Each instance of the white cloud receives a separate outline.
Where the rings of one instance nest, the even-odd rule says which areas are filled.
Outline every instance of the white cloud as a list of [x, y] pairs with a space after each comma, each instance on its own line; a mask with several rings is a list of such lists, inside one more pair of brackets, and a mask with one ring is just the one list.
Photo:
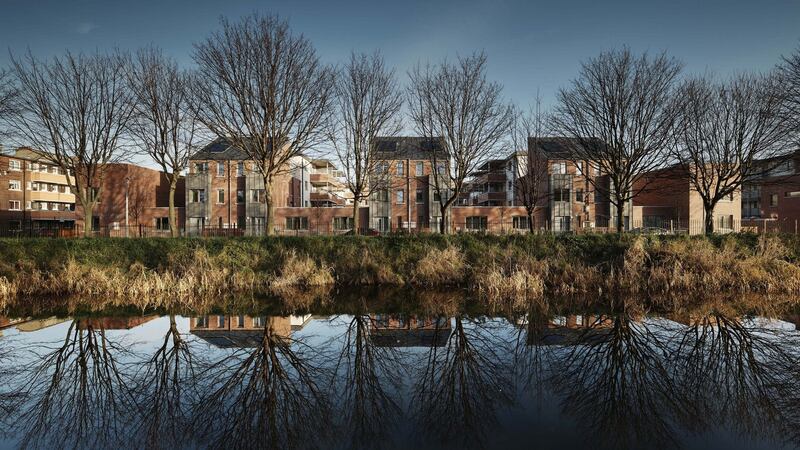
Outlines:
[[90, 22], [81, 22], [83, 23], [80, 23], [75, 27], [75, 31], [79, 34], [83, 35], [88, 34], [94, 30], [99, 27], [95, 24]]

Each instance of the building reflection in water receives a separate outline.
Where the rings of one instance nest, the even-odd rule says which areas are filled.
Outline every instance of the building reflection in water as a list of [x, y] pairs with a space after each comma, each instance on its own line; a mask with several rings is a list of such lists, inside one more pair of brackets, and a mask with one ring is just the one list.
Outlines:
[[293, 331], [302, 330], [311, 319], [311, 314], [306, 315], [294, 315], [281, 317], [273, 316], [225, 315], [208, 315], [195, 317], [190, 320], [190, 333], [217, 347], [224, 348], [238, 347], [242, 348], [253, 347], [260, 345], [264, 336], [265, 327], [271, 328], [273, 335], [288, 338]]
[[393, 314], [370, 314], [370, 329], [373, 343], [378, 346], [395, 347], [441, 347], [445, 345], [451, 329], [450, 319], [443, 317], [428, 317], [415, 315]]

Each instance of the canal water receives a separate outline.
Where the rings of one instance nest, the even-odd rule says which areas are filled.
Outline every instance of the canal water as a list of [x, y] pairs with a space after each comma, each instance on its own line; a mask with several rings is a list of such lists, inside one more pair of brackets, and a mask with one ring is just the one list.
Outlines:
[[132, 313], [65, 315], [41, 313], [35, 316], [3, 318], [0, 355], [0, 448], [415, 448], [495, 448], [499, 449], [634, 448], [740, 449], [795, 448], [800, 444], [800, 335], [793, 317], [724, 316], [718, 313], [667, 316], [569, 311], [546, 315], [533, 309], [513, 314], [368, 310], [336, 313], [335, 308], [265, 315], [262, 310], [177, 315]]

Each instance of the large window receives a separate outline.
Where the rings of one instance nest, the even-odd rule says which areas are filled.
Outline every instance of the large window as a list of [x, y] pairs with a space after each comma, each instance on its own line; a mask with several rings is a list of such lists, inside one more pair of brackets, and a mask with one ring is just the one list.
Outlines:
[[570, 188], [555, 188], [553, 191], [553, 197], [554, 201], [559, 202], [570, 202]]
[[18, 180], [10, 180], [9, 183], [9, 190], [13, 190], [17, 191], [21, 190], [21, 182]]
[[422, 176], [424, 173], [424, 164], [422, 161], [418, 161], [417, 163], [416, 161], [415, 175], [418, 176]]
[[251, 201], [257, 203], [264, 203], [265, 199], [265, 190], [263, 189], [252, 189], [250, 190], [251, 194]]
[[208, 171], [208, 162], [197, 162], [199, 163], [195, 163], [195, 173], [202, 174], [209, 172]]
[[20, 161], [14, 160], [9, 160], [9, 170], [12, 171], [19, 171], [21, 170], [21, 166]]
[[579, 203], [583, 203], [584, 201], [584, 193], [583, 189], [576, 189], [575, 194], [575, 201]]
[[169, 218], [167, 217], [156, 217], [155, 220], [155, 228], [158, 230], [168, 230], [170, 229], [169, 224]]
[[240, 161], [237, 164], [237, 176], [239, 177], [244, 176], [244, 162]]
[[383, 190], [378, 190], [376, 193], [376, 197], [377, 201], [381, 201], [386, 202], [389, 200], [388, 197], [389, 195], [388, 190], [382, 189]]
[[403, 190], [400, 190], [396, 191], [396, 203], [399, 204], [403, 204], [404, 202], [404, 192]]
[[216, 166], [217, 170], [217, 176], [220, 177], [224, 177], [225, 173], [225, 166], [223, 162], [217, 162]]
[[203, 203], [206, 201], [205, 196], [205, 190], [203, 189], [192, 189], [190, 192], [190, 201], [194, 203]]
[[9, 210], [12, 210], [17, 211], [21, 210], [21, 202], [17, 200], [10, 200], [9, 203]]
[[526, 216], [513, 216], [512, 221], [513, 219], [513, 228], [517, 230], [522, 230], [530, 228], [528, 224], [530, 219]]
[[416, 192], [416, 203], [424, 203], [424, 191], [420, 189], [419, 188]]
[[304, 216], [300, 217], [286, 217], [286, 230], [308, 230], [308, 218]]
[[487, 216], [470, 216], [466, 218], [466, 230], [487, 230]]
[[397, 162], [396, 165], [396, 174], [399, 176], [403, 176], [404, 174], [404, 163], [402, 162]]
[[240, 204], [245, 202], [245, 191], [240, 189], [241, 190], [237, 190], [236, 202]]
[[225, 203], [225, 190], [223, 189], [218, 189], [217, 192], [217, 202], [218, 204], [222, 204]]
[[333, 224], [334, 230], [339, 231], [349, 230], [353, 229], [354, 222], [352, 217], [333, 217]]
[[566, 174], [566, 163], [564, 162], [555, 162], [553, 163], [552, 164], [552, 173], [555, 174]]
[[774, 207], [778, 205], [778, 194], [774, 193], [770, 195], [770, 203], [769, 203], [771, 207]]

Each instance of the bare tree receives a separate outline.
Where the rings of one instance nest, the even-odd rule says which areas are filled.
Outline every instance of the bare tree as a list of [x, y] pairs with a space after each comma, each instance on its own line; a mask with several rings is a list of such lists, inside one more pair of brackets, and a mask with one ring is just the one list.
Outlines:
[[338, 76], [335, 88], [336, 98], [335, 105], [336, 113], [331, 123], [330, 140], [341, 164], [347, 187], [353, 194], [353, 229], [357, 233], [359, 229], [359, 203], [385, 184], [388, 171], [379, 170], [383, 160], [377, 155], [377, 147], [371, 144], [377, 136], [393, 136], [400, 132], [402, 124], [399, 114], [403, 101], [393, 71], [386, 68], [382, 56], [377, 52], [371, 55], [352, 53], [349, 61]]
[[[8, 115], [12, 113], [12, 106], [14, 97], [16, 94], [16, 90], [10, 72], [6, 70], [0, 70], [0, 118]], [[2, 137], [6, 134], [6, 130], [0, 128], [0, 137]]]
[[[512, 132], [512, 145], [515, 152], [514, 156], [515, 160], [515, 196], [520, 204], [525, 207], [528, 218], [528, 227], [531, 234], [536, 230], [535, 215], [537, 208], [543, 205], [549, 197], [549, 192], [547, 188], [548, 172], [548, 161], [538, 144], [544, 133], [544, 120], [541, 111], [541, 102], [537, 96], [535, 108], [526, 111], [516, 110]], [[517, 159], [517, 152], [521, 152], [524, 147], [524, 159]]]
[[131, 89], [135, 96], [136, 114], [131, 123], [132, 134], [141, 145], [143, 151], [159, 165], [166, 175], [169, 182], [169, 219], [171, 235], [177, 238], [180, 229], [175, 204], [175, 194], [181, 173], [185, 170], [196, 142], [197, 123], [190, 107], [190, 74], [179, 69], [175, 61], [165, 56], [161, 50], [152, 47], [139, 51], [134, 61], [130, 75]]
[[214, 33], [203, 42], [195, 46], [194, 59], [198, 67], [194, 85], [195, 111], [199, 121], [213, 133], [244, 151], [255, 164], [257, 171], [263, 176], [266, 208], [266, 230], [269, 235], [274, 232], [274, 214], [273, 181], [277, 175], [288, 170], [288, 163], [292, 158], [300, 155], [325, 139], [325, 129], [329, 114], [334, 77], [331, 69], [322, 65], [311, 42], [303, 36], [291, 33], [287, 22], [275, 16], [261, 16], [254, 13], [235, 24], [222, 19], [222, 30]]
[[93, 212], [100, 196], [107, 165], [121, 156], [121, 139], [133, 112], [132, 96], [126, 79], [129, 57], [119, 53], [86, 55], [67, 53], [48, 62], [37, 60], [30, 52], [24, 57], [18, 58], [12, 55], [12, 72], [17, 82], [16, 113], [9, 116], [10, 127], [27, 143], [34, 146], [57, 165], [67, 176], [67, 181], [83, 209], [86, 236], [91, 236]]
[[411, 118], [419, 134], [433, 141], [440, 141], [442, 146], [432, 145], [429, 153], [432, 167], [430, 180], [437, 195], [441, 214], [440, 232], [445, 233], [449, 232], [447, 212], [463, 192], [467, 178], [481, 166], [500, 151], [504, 140], [513, 123], [513, 107], [501, 99], [502, 85], [489, 81], [486, 76], [486, 57], [482, 52], [468, 57], [459, 57], [455, 64], [445, 61], [437, 66], [416, 66], [410, 73], [411, 83], [408, 89], [408, 97]]
[[679, 92], [681, 118], [672, 152], [678, 161], [680, 173], [687, 177], [692, 188], [702, 199], [704, 212], [705, 234], [711, 234], [714, 230], [714, 209], [720, 200], [733, 197], [745, 181], [762, 174], [774, 166], [760, 160], [779, 161], [785, 148], [782, 144], [785, 134], [784, 120], [781, 112], [782, 100], [779, 94], [777, 78], [773, 76], [739, 75], [724, 83], [715, 83], [708, 77], [694, 79], [684, 83]]
[[625, 205], [646, 187], [645, 174], [663, 166], [668, 158], [668, 147], [679, 114], [673, 102], [676, 81], [682, 69], [681, 63], [663, 53], [651, 58], [646, 54], [636, 57], [626, 48], [622, 50], [605, 52], [583, 64], [579, 75], [569, 86], [558, 91], [558, 101], [551, 120], [554, 130], [564, 136], [576, 164], [587, 161], [600, 172], [600, 177], [586, 176], [597, 193], [607, 197], [616, 210], [614, 225], [620, 233], [624, 227]]
[[794, 142], [795, 146], [800, 147], [800, 47], [791, 56], [783, 58], [783, 62], [779, 67], [779, 73], [785, 96], [784, 102], [787, 133], [794, 138]]

